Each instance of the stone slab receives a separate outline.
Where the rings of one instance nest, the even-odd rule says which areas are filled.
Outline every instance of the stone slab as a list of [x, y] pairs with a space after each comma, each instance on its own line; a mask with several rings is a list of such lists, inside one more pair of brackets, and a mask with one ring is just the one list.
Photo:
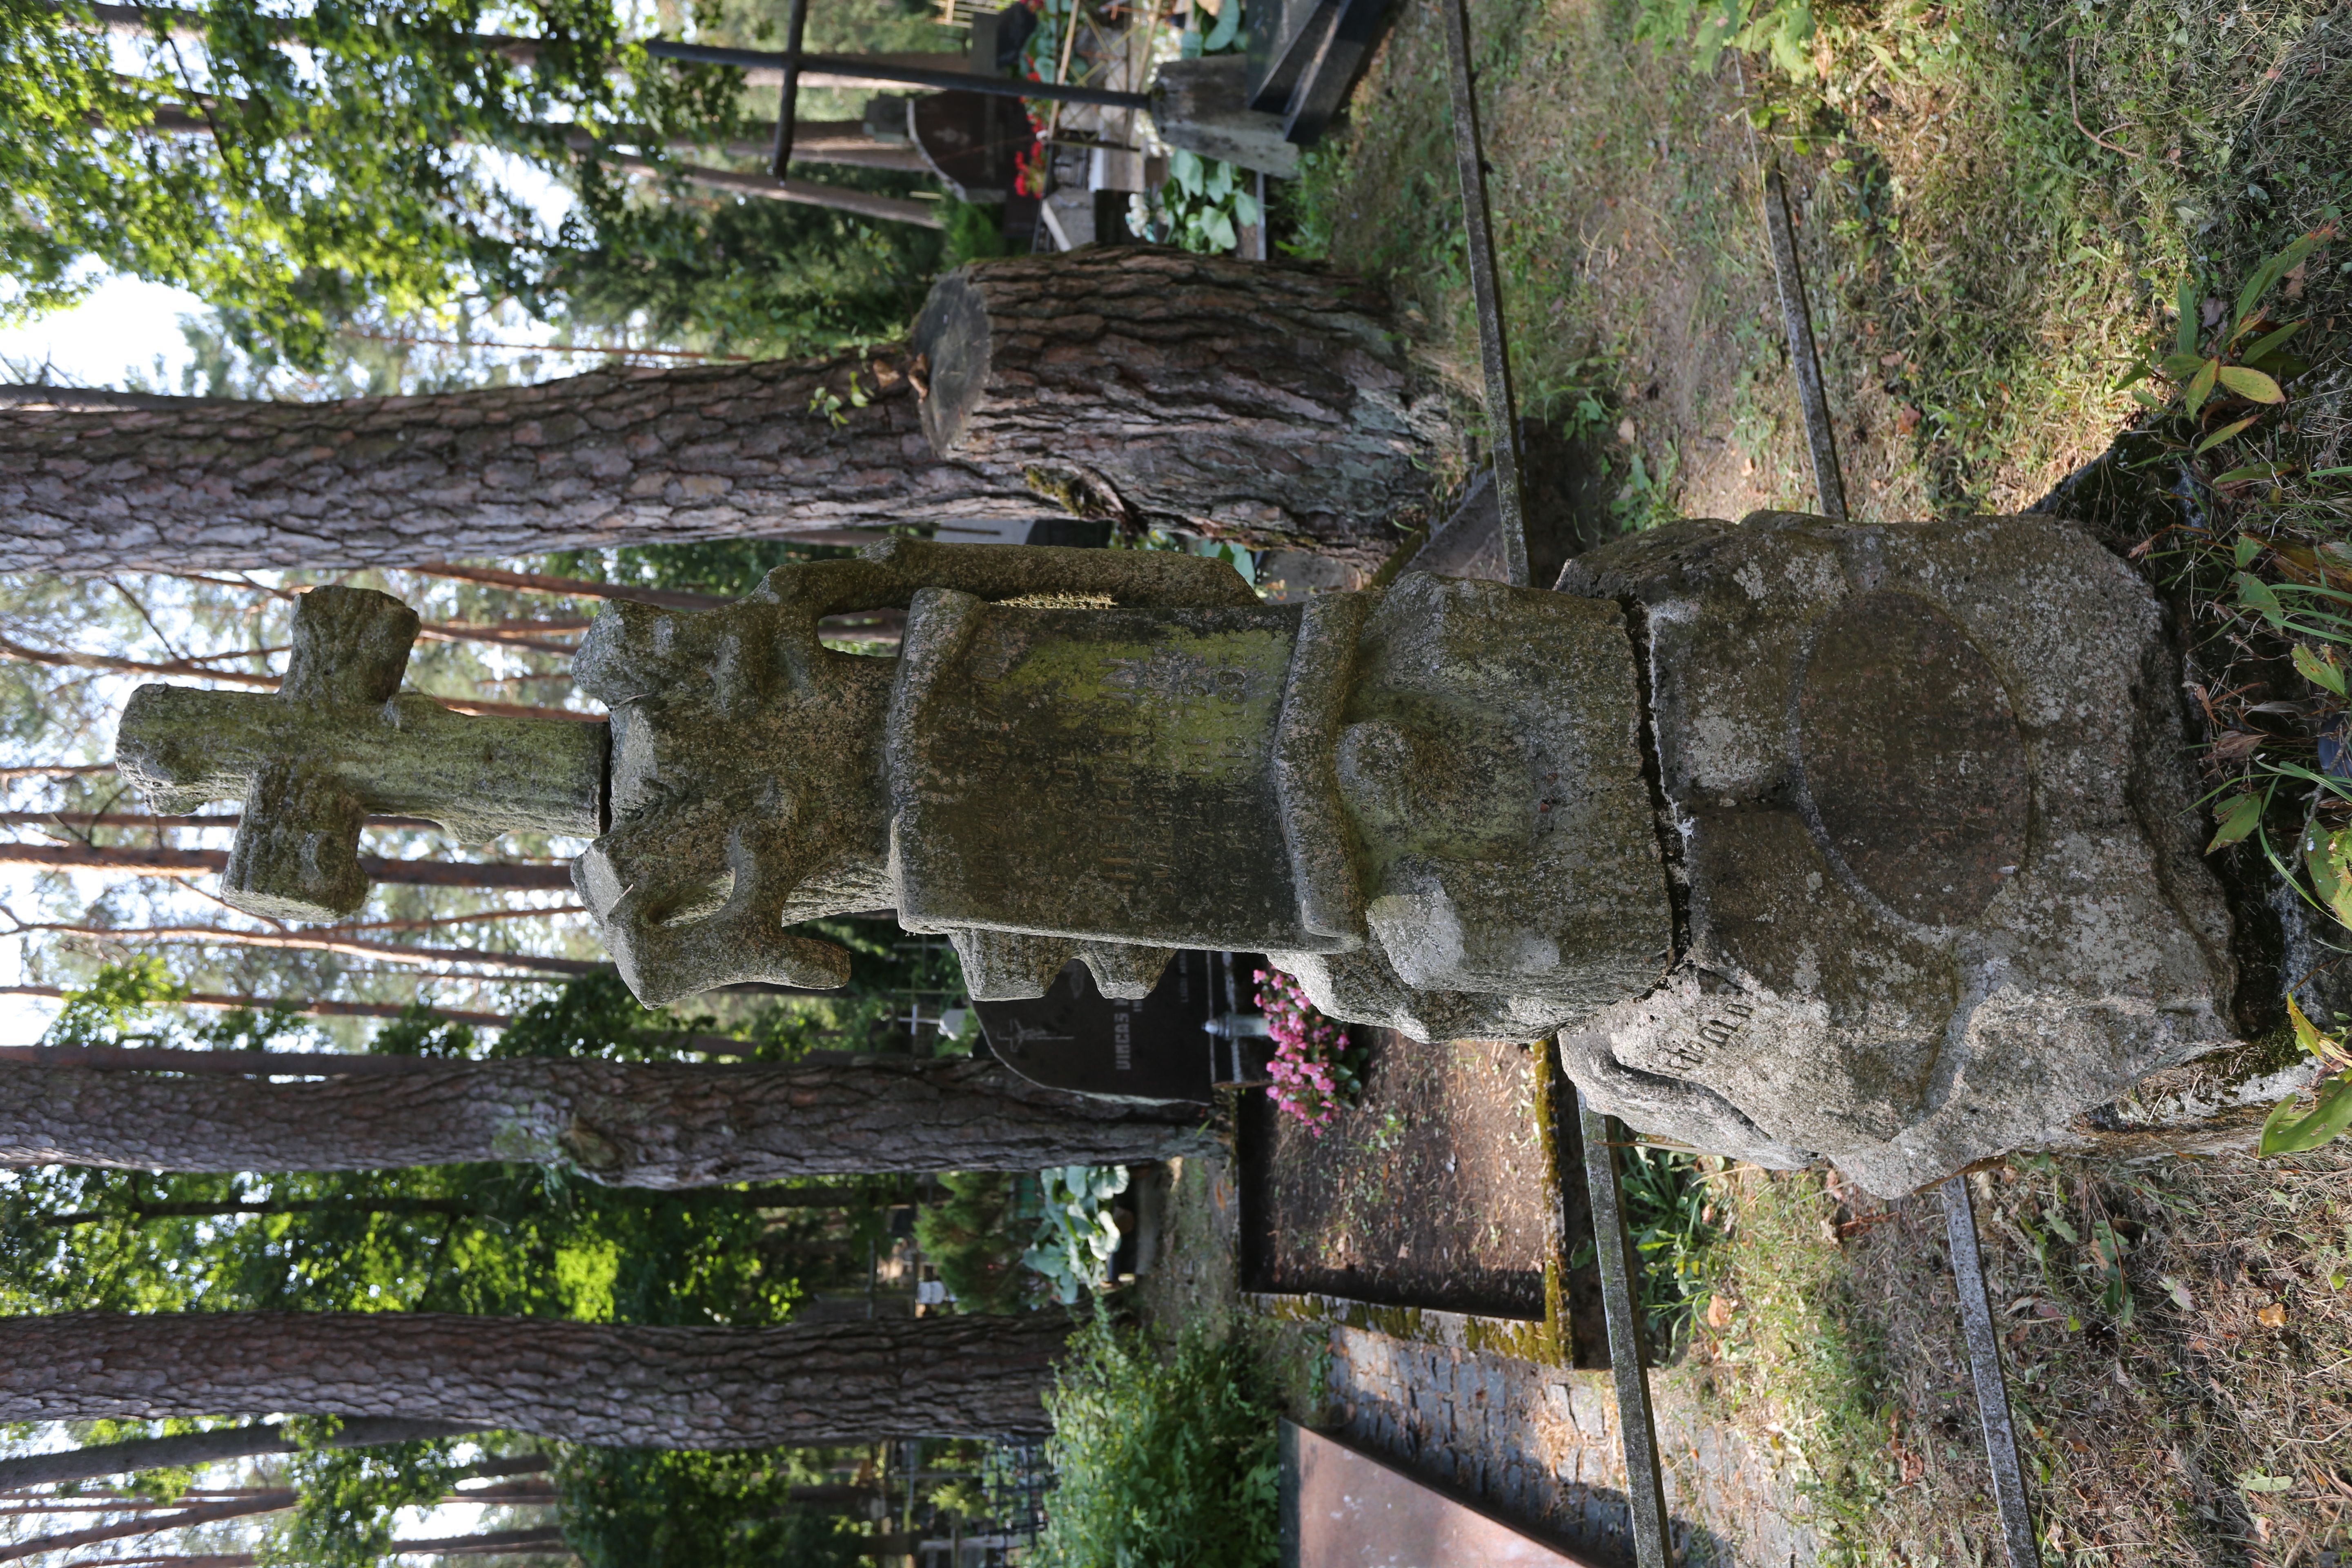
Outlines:
[[1461, 1568], [1468, 1563], [1495, 1568], [1595, 1568], [1592, 1560], [1570, 1555], [1332, 1437], [1285, 1420], [1281, 1429], [1283, 1533], [1285, 1568]]

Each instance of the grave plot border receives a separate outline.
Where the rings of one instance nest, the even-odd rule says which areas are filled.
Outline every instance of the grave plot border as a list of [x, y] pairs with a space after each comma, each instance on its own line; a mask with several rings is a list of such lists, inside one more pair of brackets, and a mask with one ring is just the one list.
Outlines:
[[1591, 1236], [1574, 1088], [1561, 1069], [1556, 1041], [1546, 1041], [1536, 1067], [1535, 1106], [1542, 1174], [1549, 1202], [1542, 1274], [1545, 1311], [1541, 1319], [1463, 1311], [1437, 1307], [1369, 1301], [1327, 1292], [1249, 1289], [1247, 1235], [1262, 1218], [1250, 1182], [1238, 1182], [1244, 1275], [1240, 1299], [1245, 1309], [1269, 1319], [1371, 1331], [1394, 1340], [1470, 1352], [1505, 1354], [1540, 1365], [1589, 1369], [1607, 1366], [1608, 1344], [1601, 1310], [1597, 1268], [1570, 1266], [1579, 1244]]

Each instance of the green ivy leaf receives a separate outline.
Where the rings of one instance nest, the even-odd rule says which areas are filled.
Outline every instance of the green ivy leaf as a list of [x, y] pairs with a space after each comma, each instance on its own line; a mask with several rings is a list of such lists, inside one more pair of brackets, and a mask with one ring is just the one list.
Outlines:
[[2263, 808], [2261, 797], [2249, 794], [2238, 795], [2221, 817], [2218, 830], [2207, 847], [2207, 854], [2242, 841], [2250, 836], [2259, 823]]
[[2275, 1107], [2263, 1125], [2257, 1152], [2263, 1157], [2305, 1152], [2326, 1144], [2352, 1124], [2352, 1072], [2322, 1080], [2315, 1106], [2307, 1114], [2294, 1115], [2297, 1099], [2291, 1099]]

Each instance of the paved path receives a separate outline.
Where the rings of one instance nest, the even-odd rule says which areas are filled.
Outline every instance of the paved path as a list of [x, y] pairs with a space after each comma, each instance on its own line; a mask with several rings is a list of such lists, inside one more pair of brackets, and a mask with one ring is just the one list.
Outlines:
[[[1607, 1373], [1543, 1367], [1507, 1357], [1417, 1345], [1356, 1330], [1336, 1329], [1328, 1387], [1339, 1426], [1349, 1440], [1609, 1568], [1628, 1563], [1622, 1464]], [[1787, 1516], [1801, 1505], [1787, 1468], [1740, 1434], [1701, 1417], [1670, 1376], [1657, 1380], [1662, 1444], [1670, 1466], [1667, 1490], [1678, 1555], [1694, 1568], [1802, 1568], [1819, 1556], [1814, 1533]]]

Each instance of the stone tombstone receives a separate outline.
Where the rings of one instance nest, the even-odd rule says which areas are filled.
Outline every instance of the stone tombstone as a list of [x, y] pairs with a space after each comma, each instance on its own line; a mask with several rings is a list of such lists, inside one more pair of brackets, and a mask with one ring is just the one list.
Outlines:
[[[1331, 1016], [1427, 1039], [1559, 1039], [1564, 1066], [1593, 1102], [1643, 1131], [1775, 1166], [1832, 1159], [1876, 1193], [1902, 1193], [2008, 1148], [2064, 1146], [2079, 1119], [2155, 1074], [2235, 1047], [2231, 916], [2195, 840], [2176, 697], [2179, 668], [2156, 600], [2134, 573], [2072, 526], [2037, 516], [1875, 527], [1774, 514], [1663, 527], [1577, 559], [1555, 593], [1406, 571], [1391, 586], [1265, 605], [1221, 562], [1144, 552], [883, 542], [854, 559], [782, 567], [734, 605], [698, 613], [614, 603], [583, 641], [577, 678], [611, 711], [610, 742], [524, 742], [397, 695], [392, 621], [351, 644], [351, 690], [295, 682], [277, 699], [143, 689], [124, 720], [121, 756], [162, 804], [249, 796], [247, 829], [328, 867], [364, 808], [598, 834], [573, 872], [627, 984], [651, 1005], [739, 981], [838, 984], [847, 955], [791, 928], [811, 918], [887, 906], [908, 929], [949, 936], [977, 1001], [1041, 997], [1075, 961], [1107, 1000], [1148, 997], [1180, 948], [1264, 952]], [[824, 616], [896, 606], [908, 613], [898, 657], [852, 656], [819, 643]], [[404, 752], [452, 724], [486, 740], [428, 781]], [[297, 665], [312, 673], [325, 647], [298, 634]]]
[[1121, 1099], [1213, 1103], [1213, 1024], [1221, 1016], [1223, 999], [1214, 953], [1192, 950], [1175, 954], [1149, 995], [1139, 998], [1105, 996], [1084, 963], [1073, 959], [1037, 999], [975, 1003], [991, 1053], [1022, 1077], [1049, 1088]]

